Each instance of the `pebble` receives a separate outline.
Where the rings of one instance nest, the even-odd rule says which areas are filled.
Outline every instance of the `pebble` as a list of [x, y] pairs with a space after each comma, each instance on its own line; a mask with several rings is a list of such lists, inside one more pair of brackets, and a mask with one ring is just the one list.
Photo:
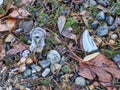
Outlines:
[[95, 22], [91, 23], [91, 27], [94, 29], [98, 28], [99, 24], [98, 21], [93, 21]]
[[52, 64], [50, 67], [52, 73], [55, 73], [56, 70], [60, 70], [61, 66], [60, 64]]
[[97, 15], [97, 17], [96, 15], [97, 20], [102, 21], [105, 19], [105, 15], [103, 11], [100, 11]]
[[104, 6], [105, 7], [109, 5], [110, 5], [110, 0], [96, 0], [98, 4], [100, 4]]
[[116, 62], [120, 62], [120, 54], [116, 54], [115, 56], [114, 54], [113, 60]]
[[22, 54], [23, 57], [28, 57], [30, 55], [30, 51], [28, 50], [24, 50]]
[[109, 32], [108, 26], [104, 26], [106, 25], [102, 26], [99, 26], [97, 29], [97, 35], [101, 37], [106, 36]]
[[51, 63], [49, 62], [51, 61], [45, 60], [41, 61], [39, 61], [40, 66], [44, 69], [44, 68], [49, 67]]
[[31, 76], [32, 72], [30, 69], [26, 69], [24, 73], [22, 74], [26, 77], [27, 77]]
[[35, 66], [35, 70], [38, 72], [42, 71], [41, 70], [41, 67], [39, 66]]
[[120, 25], [120, 18], [119, 16], [117, 21], [118, 25]]
[[50, 72], [50, 70], [51, 69], [47, 68], [42, 72], [42, 77], [46, 77]]
[[18, 30], [17, 28], [15, 32], [19, 33], [24, 32], [24, 29], [20, 28]]
[[112, 34], [111, 37], [111, 39], [115, 39], [119, 37], [118, 36], [117, 34]]
[[108, 25], [112, 25], [114, 22], [114, 18], [111, 16], [107, 16], [105, 20]]
[[3, 90], [1, 86], [0, 89], [1, 90]]
[[51, 50], [48, 54], [47, 56], [47, 60], [50, 61], [51, 65], [52, 64], [58, 63], [61, 59], [61, 57], [59, 53], [55, 50]]
[[36, 71], [35, 69], [32, 69], [32, 74], [37, 72]]
[[75, 84], [82, 86], [85, 86], [86, 84], [86, 80], [82, 77], [77, 77], [75, 80]]
[[90, 7], [91, 5], [96, 6], [97, 4], [95, 0], [89, 0]]
[[117, 28], [115, 24], [114, 23], [111, 27], [110, 25], [110, 30], [112, 30], [112, 31], [116, 29]]

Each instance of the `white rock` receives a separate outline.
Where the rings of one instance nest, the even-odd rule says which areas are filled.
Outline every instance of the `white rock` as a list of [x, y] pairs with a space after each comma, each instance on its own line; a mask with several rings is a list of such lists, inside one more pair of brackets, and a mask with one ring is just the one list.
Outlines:
[[86, 84], [86, 80], [82, 77], [77, 77], [75, 80], [75, 84], [83, 86], [87, 85]]
[[46, 77], [50, 72], [50, 70], [51, 69], [47, 68], [43, 71], [42, 76], [42, 77]]
[[42, 71], [41, 70], [41, 67], [39, 66], [35, 66], [35, 70], [38, 72]]

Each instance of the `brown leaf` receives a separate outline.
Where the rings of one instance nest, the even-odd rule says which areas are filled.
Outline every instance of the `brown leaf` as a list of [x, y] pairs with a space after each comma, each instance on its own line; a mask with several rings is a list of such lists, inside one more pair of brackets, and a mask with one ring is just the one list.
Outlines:
[[61, 33], [64, 27], [66, 21], [66, 17], [65, 16], [62, 16], [58, 17], [57, 25], [58, 25], [59, 32]]
[[13, 47], [13, 48], [8, 51], [7, 54], [16, 54], [23, 51], [24, 50], [28, 48], [28, 46], [23, 44], [24, 43], [18, 43], [20, 44], [16, 43]]
[[0, 32], [7, 31], [9, 31], [15, 28], [16, 24], [18, 20], [11, 18], [9, 19], [4, 20], [6, 21], [0, 21]]
[[65, 37], [67, 37], [67, 38], [75, 40], [77, 43], [77, 36], [70, 31], [74, 30], [70, 27], [66, 28], [65, 30], [63, 30], [61, 34]]
[[6, 53], [4, 48], [2, 44], [0, 44], [0, 60], [2, 60]]

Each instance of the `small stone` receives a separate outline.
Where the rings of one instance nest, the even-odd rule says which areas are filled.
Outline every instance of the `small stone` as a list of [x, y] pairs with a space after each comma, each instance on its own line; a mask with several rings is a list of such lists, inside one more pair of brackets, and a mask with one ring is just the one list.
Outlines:
[[61, 59], [61, 57], [59, 53], [55, 50], [51, 50], [48, 54], [47, 56], [47, 60], [50, 61], [51, 65], [52, 64], [58, 63]]
[[28, 50], [24, 50], [22, 54], [23, 57], [28, 57], [30, 55], [30, 51]]
[[120, 25], [120, 18], [119, 16], [117, 21], [118, 25]]
[[114, 18], [111, 16], [107, 16], [105, 20], [108, 25], [112, 25], [114, 22]]
[[112, 45], [116, 44], [115, 43], [115, 41], [113, 40], [109, 40], [109, 44]]
[[111, 27], [110, 25], [110, 30], [115, 30], [117, 28], [115, 24], [114, 23]]
[[93, 6], [97, 5], [96, 1], [94, 0], [89, 0], [90, 7], [92, 4]]
[[103, 13], [102, 11], [98, 13], [96, 17], [97, 19], [97, 20], [101, 21], [105, 19], [105, 16], [104, 11]]
[[17, 28], [15, 32], [19, 33], [24, 32], [24, 29], [20, 28], [18, 30]]
[[52, 64], [50, 68], [52, 73], [55, 73], [56, 70], [60, 70], [61, 66], [60, 64], [53, 64], [53, 66]]
[[85, 86], [86, 84], [86, 80], [82, 77], [77, 77], [75, 80], [75, 84], [82, 86]]
[[39, 61], [40, 66], [44, 69], [44, 68], [49, 67], [51, 63], [49, 62], [51, 61], [45, 60], [41, 61]]
[[98, 21], [93, 21], [95, 22], [91, 23], [91, 27], [94, 29], [98, 28], [99, 24]]
[[1, 88], [0, 86], [0, 90], [3, 90], [2, 86]]
[[24, 73], [22, 74], [26, 77], [27, 77], [31, 76], [32, 72], [30, 69], [26, 69]]
[[35, 64], [31, 64], [30, 68], [33, 69], [37, 66]]
[[32, 69], [32, 73], [36, 73], [36, 70], [34, 69]]
[[10, 34], [6, 37], [5, 42], [11, 42], [14, 38], [15, 37], [11, 34]]
[[42, 77], [46, 77], [50, 72], [50, 70], [51, 69], [47, 68], [43, 71], [42, 76]]
[[35, 66], [35, 70], [38, 72], [42, 71], [41, 70], [41, 67], [39, 66]]
[[116, 34], [112, 34], [111, 36], [111, 40], [112, 38], [113, 40], [118, 38], [118, 35]]
[[104, 6], [105, 7], [109, 5], [110, 5], [110, 0], [96, 0], [98, 4], [100, 4]]
[[97, 35], [101, 37], [106, 36], [109, 32], [108, 26], [104, 26], [106, 25], [102, 26], [99, 26], [97, 29]]
[[116, 54], [115, 56], [114, 54], [113, 60], [116, 62], [120, 62], [120, 54]]

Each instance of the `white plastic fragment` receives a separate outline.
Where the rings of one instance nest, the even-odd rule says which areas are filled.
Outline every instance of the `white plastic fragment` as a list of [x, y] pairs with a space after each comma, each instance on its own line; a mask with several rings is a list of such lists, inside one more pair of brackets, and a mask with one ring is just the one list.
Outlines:
[[83, 33], [82, 41], [83, 47], [86, 52], [91, 52], [97, 50], [98, 48], [93, 40], [89, 34], [88, 30], [85, 30]]
[[30, 32], [30, 36], [32, 40], [32, 42], [30, 46], [30, 50], [34, 52], [41, 52], [43, 49], [45, 45], [45, 43], [46, 31], [43, 29], [39, 27], [37, 27]]

